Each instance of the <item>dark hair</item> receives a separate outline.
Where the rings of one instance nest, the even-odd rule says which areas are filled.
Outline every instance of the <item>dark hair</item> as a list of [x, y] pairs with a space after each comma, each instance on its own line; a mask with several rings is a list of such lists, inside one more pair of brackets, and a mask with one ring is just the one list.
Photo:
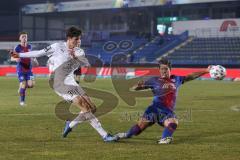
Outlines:
[[159, 68], [161, 64], [166, 65], [171, 69], [172, 65], [171, 67], [171, 63], [168, 59], [164, 58], [161, 58], [158, 62], [159, 66]]
[[23, 35], [24, 34], [28, 34], [28, 33], [24, 31], [20, 31], [22, 32], [19, 32], [19, 36]]
[[81, 36], [82, 34], [82, 33], [81, 29], [80, 29], [76, 27], [72, 26], [73, 27], [68, 28], [66, 33], [66, 37], [71, 37], [69, 38]]

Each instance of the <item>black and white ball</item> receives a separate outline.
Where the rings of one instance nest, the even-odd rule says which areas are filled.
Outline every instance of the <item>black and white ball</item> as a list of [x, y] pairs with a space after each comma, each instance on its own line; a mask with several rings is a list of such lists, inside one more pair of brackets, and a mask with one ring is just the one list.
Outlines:
[[227, 69], [220, 65], [215, 65], [211, 67], [209, 73], [211, 78], [215, 79], [216, 80], [223, 80], [227, 73], [226, 70]]

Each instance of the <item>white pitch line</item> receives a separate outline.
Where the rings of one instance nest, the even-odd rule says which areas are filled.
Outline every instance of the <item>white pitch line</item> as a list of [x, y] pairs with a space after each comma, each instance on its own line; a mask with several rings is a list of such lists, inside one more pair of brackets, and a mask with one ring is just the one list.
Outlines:
[[240, 105], [235, 105], [230, 107], [231, 110], [236, 112], [240, 112]]
[[[10, 114], [12, 113], [8, 114], [5, 114], [1, 113], [0, 116], [42, 116], [57, 115], [53, 113], [55, 112], [51, 113], [32, 113], [26, 114], [28, 113], [24, 114], [25, 113], [21, 114]], [[131, 111], [119, 112], [113, 111], [115, 112], [109, 112], [106, 114], [125, 114], [138, 113], [142, 114], [144, 111], [145, 110], [142, 110], [138, 111]], [[217, 110], [192, 110], [192, 112], [212, 112]], [[232, 107], [237, 107], [239, 108], [235, 108], [235, 110], [234, 109], [234, 108], [231, 110], [237, 111], [240, 111], [240, 106], [236, 106], [238, 105]], [[177, 113], [183, 112], [186, 112], [190, 110], [185, 109], [187, 110], [177, 111]], [[71, 113], [74, 114], [79, 114], [77, 113]]]
[[37, 114], [0, 114], [0, 116], [37, 116], [50, 115], [56, 115], [52, 113], [51, 114], [49, 113], [39, 113]]
[[198, 112], [215, 112], [217, 110], [211, 110], [205, 109], [207, 110], [193, 110], [191, 111]]

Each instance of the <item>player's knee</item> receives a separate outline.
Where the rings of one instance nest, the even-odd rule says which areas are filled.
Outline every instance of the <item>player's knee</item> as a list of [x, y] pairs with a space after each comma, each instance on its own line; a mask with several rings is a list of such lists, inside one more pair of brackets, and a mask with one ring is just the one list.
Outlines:
[[96, 111], [96, 107], [87, 97], [79, 96], [78, 97], [74, 99], [74, 103], [76, 103], [79, 107], [80, 105], [81, 110], [85, 112], [90, 112], [95, 113]]
[[30, 80], [27, 82], [27, 87], [29, 88], [33, 88], [34, 86], [34, 81]]
[[79, 96], [75, 98], [74, 97], [73, 102], [79, 106], [83, 106], [83, 101], [81, 97]]
[[169, 130], [174, 131], [176, 130], [178, 125], [175, 123], [169, 123], [167, 127]]
[[90, 109], [92, 113], [95, 113], [96, 111], [96, 106], [94, 105], [90, 107], [92, 108]]
[[84, 111], [94, 113], [96, 112], [96, 107], [88, 104], [83, 104], [85, 105], [82, 105]]
[[86, 106], [86, 108], [88, 108], [90, 112], [95, 113], [96, 111], [96, 106], [95, 105], [87, 95], [85, 95], [84, 97], [83, 95], [84, 103]]
[[20, 88], [24, 88], [25, 90], [26, 86], [26, 82], [21, 82], [20, 84]]
[[96, 111], [96, 106], [93, 104], [86, 101], [84, 104], [84, 108], [88, 109], [86, 110], [93, 113], [97, 112]]
[[88, 112], [90, 112], [95, 113], [96, 111], [96, 106], [94, 104], [88, 103], [85, 99], [84, 102], [83, 101], [82, 106], [84, 109], [85, 110]]
[[178, 120], [174, 118], [169, 118], [171, 119], [167, 119], [165, 122], [164, 126], [168, 128], [168, 129], [173, 131], [177, 129], [178, 125]]
[[147, 126], [146, 125], [142, 123], [138, 123], [139, 128], [142, 130], [144, 130]]
[[138, 125], [141, 130], [143, 130], [147, 128], [147, 127], [151, 125], [151, 123], [143, 120], [142, 120], [138, 122]]
[[28, 88], [33, 88], [35, 86], [32, 84], [28, 84]]

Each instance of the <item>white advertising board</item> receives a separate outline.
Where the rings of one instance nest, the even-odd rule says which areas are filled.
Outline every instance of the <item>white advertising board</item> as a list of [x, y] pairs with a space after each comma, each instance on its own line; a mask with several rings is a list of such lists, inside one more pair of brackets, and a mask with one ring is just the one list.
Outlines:
[[191, 36], [202, 37], [235, 37], [240, 36], [240, 19], [219, 19], [217, 20], [205, 20], [185, 21], [179, 21], [173, 22], [173, 34], [179, 34], [185, 31], [189, 31], [189, 35]]

